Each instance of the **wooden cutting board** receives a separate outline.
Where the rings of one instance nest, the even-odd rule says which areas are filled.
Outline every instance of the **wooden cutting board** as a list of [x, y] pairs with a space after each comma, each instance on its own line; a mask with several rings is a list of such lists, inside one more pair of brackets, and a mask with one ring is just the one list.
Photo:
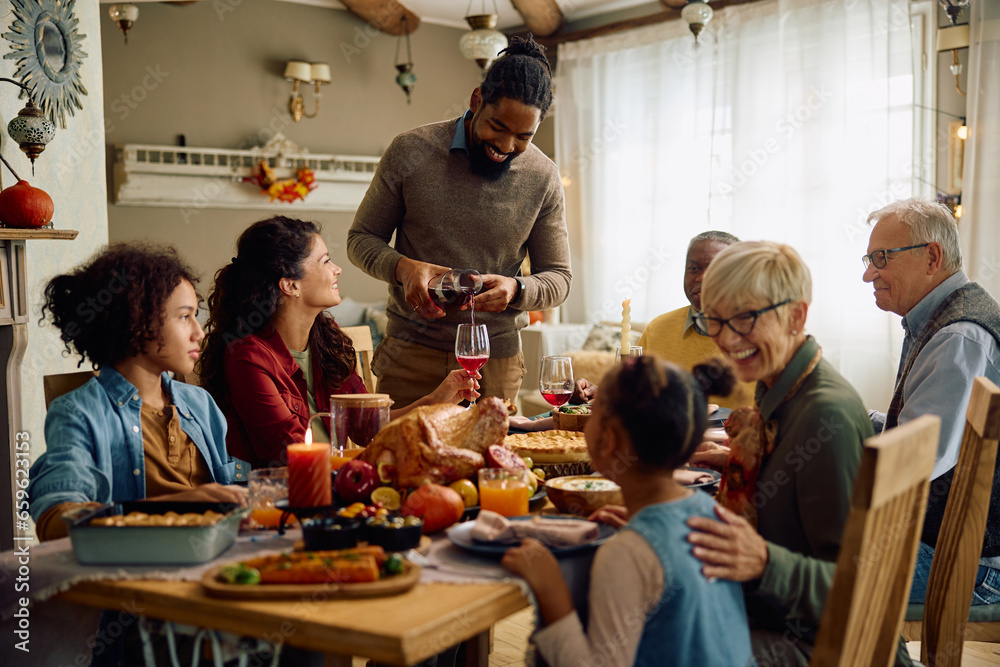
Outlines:
[[420, 578], [421, 568], [407, 561], [403, 573], [374, 582], [354, 583], [240, 585], [220, 582], [215, 578], [223, 565], [207, 570], [200, 581], [206, 595], [217, 598], [252, 600], [291, 599], [322, 594], [328, 598], [360, 598], [396, 595], [411, 589], [417, 584]]

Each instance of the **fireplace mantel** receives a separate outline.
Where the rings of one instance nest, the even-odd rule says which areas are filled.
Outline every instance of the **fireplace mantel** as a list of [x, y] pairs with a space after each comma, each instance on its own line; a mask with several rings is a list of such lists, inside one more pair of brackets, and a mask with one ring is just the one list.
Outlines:
[[74, 240], [79, 231], [58, 229], [17, 229], [0, 227], [0, 367], [4, 371], [5, 390], [0, 393], [0, 470], [6, 470], [7, 474], [0, 474], [0, 552], [13, 548], [15, 535], [14, 524], [15, 493], [17, 486], [15, 463], [17, 459], [15, 451], [16, 434], [22, 430], [21, 365], [27, 345], [28, 311], [26, 241], [31, 239]]

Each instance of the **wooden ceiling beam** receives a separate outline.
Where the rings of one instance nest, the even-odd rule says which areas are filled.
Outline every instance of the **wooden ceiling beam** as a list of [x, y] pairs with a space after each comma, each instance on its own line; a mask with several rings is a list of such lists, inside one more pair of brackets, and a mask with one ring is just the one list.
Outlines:
[[[632, 29], [642, 27], [680, 18], [680, 9], [668, 8], [662, 1], [660, 6], [664, 6], [664, 11], [647, 16], [624, 20], [574, 32], [564, 33], [538, 38], [536, 41], [547, 48], [558, 46], [559, 44], [588, 39]], [[711, 7], [716, 11], [728, 6], [752, 3], [760, 0], [712, 0]]]
[[377, 28], [385, 34], [396, 36], [412, 33], [420, 25], [420, 17], [395, 0], [340, 0], [348, 9], [352, 13], [367, 23]]
[[537, 37], [547, 37], [559, 30], [565, 20], [560, 8], [555, 0], [511, 0], [512, 4], [523, 20], [527, 29]]

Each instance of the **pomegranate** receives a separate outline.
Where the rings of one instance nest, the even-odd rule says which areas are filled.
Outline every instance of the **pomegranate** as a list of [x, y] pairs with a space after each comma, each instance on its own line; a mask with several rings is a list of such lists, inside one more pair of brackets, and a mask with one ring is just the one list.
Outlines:
[[31, 186], [27, 181], [22, 180], [0, 192], [0, 221], [10, 227], [25, 228], [39, 228], [50, 222], [53, 216], [54, 208], [53, 200], [45, 191]]

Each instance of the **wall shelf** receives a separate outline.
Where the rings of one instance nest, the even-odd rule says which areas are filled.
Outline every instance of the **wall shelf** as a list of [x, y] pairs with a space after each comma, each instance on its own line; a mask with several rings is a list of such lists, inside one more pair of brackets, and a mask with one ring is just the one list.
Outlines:
[[[193, 210], [212, 208], [237, 209], [259, 209], [283, 211], [330, 211], [355, 212], [373, 178], [379, 157], [317, 154], [293, 154], [279, 155], [262, 151], [130, 144], [115, 145], [112, 195], [114, 204], [123, 206], [172, 207]], [[255, 184], [239, 182], [240, 177], [251, 177], [254, 166], [262, 159], [266, 160], [278, 179], [294, 178], [297, 168], [308, 167], [314, 171], [317, 186], [304, 200], [293, 203], [272, 202]]]
[[0, 227], [0, 240], [19, 240], [42, 239], [72, 240], [76, 238], [79, 232], [76, 230], [69, 230], [45, 228], [35, 229], [28, 229]]

